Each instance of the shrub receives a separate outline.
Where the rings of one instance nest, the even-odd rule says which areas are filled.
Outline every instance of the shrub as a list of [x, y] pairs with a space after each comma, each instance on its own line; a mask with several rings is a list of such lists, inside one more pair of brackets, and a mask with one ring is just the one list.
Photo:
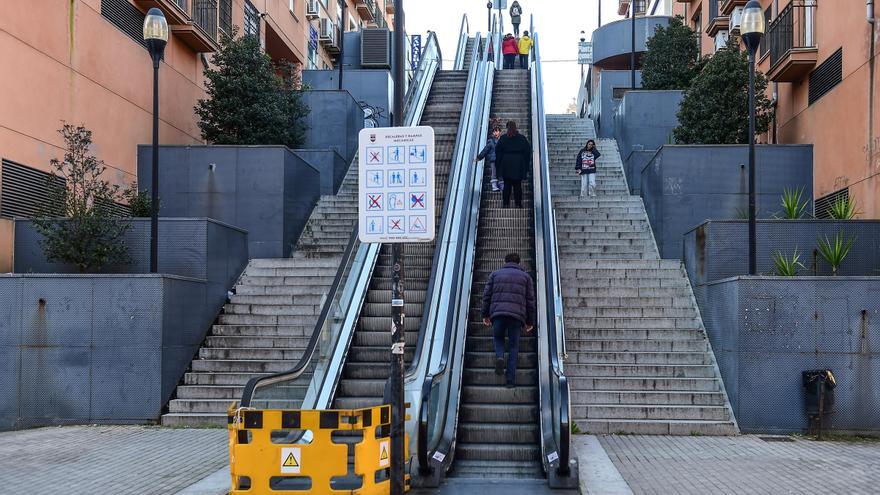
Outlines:
[[780, 276], [796, 276], [799, 269], [804, 269], [805, 267], [800, 261], [800, 254], [796, 248], [790, 257], [777, 250], [772, 256], [772, 260], [776, 270], [776, 274]]
[[[147, 218], [151, 217], [152, 211], [152, 200], [150, 192], [146, 190], [138, 192], [137, 183], [132, 182], [126, 189], [122, 191], [122, 197], [129, 206], [130, 216], [134, 218]], [[159, 206], [161, 209], [161, 201], [159, 201]]]
[[692, 80], [699, 71], [699, 52], [696, 33], [683, 23], [682, 17], [678, 16], [671, 19], [668, 26], [658, 26], [654, 34], [647, 42], [647, 50], [643, 58], [642, 73], [642, 85], [644, 89], [657, 90], [683, 90], [689, 88]]
[[203, 138], [213, 144], [240, 145], [284, 145], [294, 149], [304, 144], [306, 127], [304, 118], [308, 113], [308, 107], [301, 101], [302, 91], [297, 69], [285, 60], [275, 64], [261, 49], [259, 39], [254, 36], [243, 36], [236, 39], [237, 29], [230, 35], [222, 35], [219, 48], [212, 60], [214, 67], [205, 68], [207, 98], [199, 100], [195, 108]]
[[[748, 142], [749, 117], [748, 86], [748, 62], [747, 55], [739, 49], [737, 37], [731, 37], [727, 47], [719, 51], [708, 60], [705, 66], [692, 81], [691, 86], [685, 93], [678, 115], [680, 125], [674, 131], [675, 140], [681, 144], [743, 144]], [[756, 133], [760, 134], [767, 131], [771, 117], [771, 104], [766, 96], [767, 80], [762, 73], [756, 71]]]
[[782, 208], [782, 218], [787, 219], [798, 219], [803, 217], [808, 203], [809, 202], [803, 199], [804, 187], [800, 187], [795, 189], [784, 188], [781, 200]]
[[846, 197], [837, 197], [829, 208], [828, 213], [832, 219], [845, 220], [850, 220], [861, 214], [861, 212], [857, 210], [855, 199], [848, 196]]
[[122, 240], [129, 226], [113, 213], [113, 205], [119, 198], [119, 189], [101, 178], [106, 168], [89, 150], [92, 143], [92, 132], [82, 126], [74, 126], [64, 123], [59, 132], [64, 137], [65, 149], [63, 160], [52, 159], [50, 163], [54, 170], [47, 182], [48, 195], [41, 207], [41, 212], [33, 219], [36, 230], [44, 236], [41, 245], [48, 261], [74, 264], [80, 272], [98, 271], [107, 266], [128, 262], [127, 248]]
[[855, 238], [845, 239], [842, 232], [838, 232], [835, 236], [833, 240], [829, 240], [827, 236], [818, 239], [818, 250], [827, 263], [832, 267], [832, 275], [836, 276], [838, 273], [838, 269], [850, 251]]

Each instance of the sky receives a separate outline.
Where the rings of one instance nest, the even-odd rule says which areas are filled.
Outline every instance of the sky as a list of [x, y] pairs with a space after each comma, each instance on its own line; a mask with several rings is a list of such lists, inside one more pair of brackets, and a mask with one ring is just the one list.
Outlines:
[[[563, 113], [577, 95], [581, 67], [577, 63], [578, 44], [581, 30], [585, 31], [588, 42], [597, 24], [598, 0], [519, 0], [525, 12], [521, 29], [528, 29], [529, 15], [534, 15], [535, 29], [540, 38], [546, 104], [550, 113]], [[472, 35], [478, 31], [485, 34], [488, 27], [487, 0], [404, 0], [407, 33], [426, 35], [428, 30], [437, 32], [444, 61], [443, 69], [451, 69], [455, 55], [462, 15], [467, 13]], [[602, 0], [602, 24], [623, 18], [617, 15], [618, 0]], [[505, 11], [505, 27], [510, 32], [509, 17]], [[509, 7], [513, 0], [508, 0]]]

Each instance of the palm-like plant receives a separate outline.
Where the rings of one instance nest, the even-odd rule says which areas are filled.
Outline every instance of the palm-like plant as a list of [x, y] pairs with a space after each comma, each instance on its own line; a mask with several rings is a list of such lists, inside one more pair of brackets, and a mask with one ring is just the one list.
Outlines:
[[848, 196], [844, 197], [838, 197], [829, 208], [828, 212], [831, 218], [841, 220], [850, 220], [861, 214], [861, 212], [857, 210], [855, 199]]
[[798, 271], [806, 267], [800, 262], [800, 254], [797, 248], [795, 248], [794, 253], [789, 257], [778, 250], [771, 256], [776, 270], [776, 274], [780, 276], [796, 276]]
[[818, 250], [827, 263], [832, 267], [832, 276], [837, 276], [839, 267], [850, 251], [855, 238], [851, 237], [846, 240], [842, 232], [838, 232], [831, 241], [827, 236], [818, 239]]
[[795, 189], [784, 188], [781, 202], [782, 206], [782, 218], [787, 219], [797, 219], [802, 218], [809, 202], [803, 199], [804, 187], [800, 187]]

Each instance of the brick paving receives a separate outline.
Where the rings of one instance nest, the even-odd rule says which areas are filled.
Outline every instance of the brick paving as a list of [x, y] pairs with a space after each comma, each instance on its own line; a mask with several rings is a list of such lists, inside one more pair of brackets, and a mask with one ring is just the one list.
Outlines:
[[228, 462], [227, 430], [223, 429], [176, 429], [136, 426], [75, 426], [71, 427], [57, 427], [0, 433], [0, 492], [31, 495], [56, 494], [120, 494], [170, 494], [175, 493], [224, 467]]
[[774, 494], [876, 494], [880, 485], [880, 442], [822, 442], [800, 439], [790, 442], [766, 442], [758, 436], [719, 437], [622, 436], [608, 435], [598, 437], [608, 455], [634, 494], [713, 494]]

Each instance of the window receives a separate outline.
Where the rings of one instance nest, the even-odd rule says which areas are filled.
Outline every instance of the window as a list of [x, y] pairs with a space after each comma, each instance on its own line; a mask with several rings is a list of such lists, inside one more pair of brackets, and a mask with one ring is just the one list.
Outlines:
[[232, 32], [232, 0], [220, 0], [219, 7], [219, 26], [221, 31], [230, 36]]
[[317, 63], [317, 58], [318, 34], [314, 26], [310, 24], [309, 27], [308, 59], [307, 64], [307, 69], [314, 70], [318, 68]]
[[[766, 36], [761, 39], [759, 46], [759, 51], [761, 58], [767, 52], [767, 48], [770, 43], [765, 41], [767, 37]], [[773, 7], [771, 4], [764, 12], [765, 22], [765, 26], [769, 26], [772, 19], [772, 11]]]
[[810, 106], [828, 93], [842, 81], [842, 48], [840, 48], [817, 67], [809, 76], [808, 102]]
[[146, 47], [146, 43], [143, 38], [143, 24], [145, 16], [140, 10], [126, 0], [101, 0], [101, 12], [102, 16], [113, 24], [121, 31], [140, 44]]
[[698, 53], [702, 55], [702, 42], [703, 38], [702, 19], [702, 13], [698, 12], [694, 18], [694, 30], [697, 35], [697, 43]]
[[245, 0], [244, 11], [244, 23], [243, 29], [244, 35], [256, 35], [259, 39], [260, 33], [260, 14], [256, 8], [249, 0]]
[[814, 205], [814, 216], [818, 219], [830, 219], [831, 217], [829, 210], [832, 205], [837, 201], [841, 199], [845, 200], [849, 198], [849, 194], [848, 187], [834, 192], [815, 200]]

